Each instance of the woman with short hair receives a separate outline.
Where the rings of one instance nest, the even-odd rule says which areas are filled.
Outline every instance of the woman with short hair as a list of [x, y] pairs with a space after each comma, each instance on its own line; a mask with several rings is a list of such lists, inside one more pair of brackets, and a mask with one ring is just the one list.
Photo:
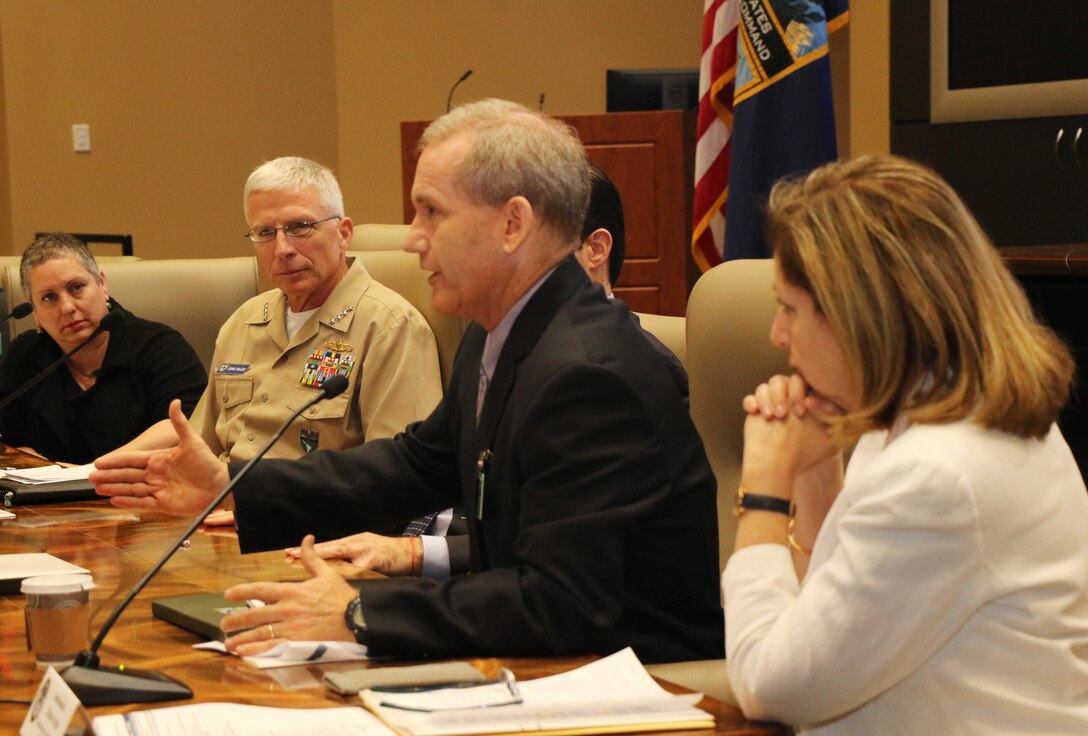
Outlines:
[[0, 439], [9, 446], [21, 446], [55, 461], [84, 464], [130, 440], [152, 424], [166, 417], [170, 400], [180, 397], [185, 413], [191, 413], [208, 380], [196, 353], [178, 332], [164, 325], [135, 317], [109, 296], [107, 278], [84, 243], [65, 233], [51, 233], [40, 236], [23, 254], [20, 267], [22, 287], [31, 304], [37, 329], [16, 337], [0, 362], [0, 400], [6, 398], [95, 333], [104, 317], [111, 311], [121, 315], [109, 330], [100, 333], [39, 384], [0, 411]]

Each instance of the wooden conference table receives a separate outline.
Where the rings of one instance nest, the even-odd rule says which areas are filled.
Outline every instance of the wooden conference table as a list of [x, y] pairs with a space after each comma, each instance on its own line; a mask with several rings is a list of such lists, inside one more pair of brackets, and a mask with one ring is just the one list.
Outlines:
[[[104, 664], [160, 670], [186, 683], [195, 693], [191, 700], [89, 709], [92, 717], [103, 713], [190, 703], [223, 701], [295, 708], [329, 707], [353, 702], [322, 688], [322, 672], [347, 665], [304, 666], [260, 671], [237, 658], [191, 649], [200, 637], [151, 616], [151, 600], [167, 596], [220, 591], [238, 582], [257, 580], [298, 580], [307, 577], [301, 568], [286, 561], [281, 552], [240, 555], [234, 534], [196, 533], [187, 548], [180, 549], [148, 587], [127, 609], [105, 640], [100, 652]], [[136, 512], [113, 508], [105, 499], [57, 504], [13, 507], [18, 518], [0, 521], [0, 553], [46, 552], [91, 571], [97, 587], [92, 591], [91, 635], [95, 634], [119, 600], [173, 542], [190, 521], [153, 512]], [[26, 651], [23, 596], [0, 596], [0, 698], [31, 700], [42, 678], [31, 652]], [[520, 680], [552, 674], [585, 663], [589, 658], [552, 659], [477, 659], [470, 662], [493, 678], [501, 666], [508, 666]], [[735, 707], [706, 697], [700, 705], [716, 717], [717, 729], [690, 733], [770, 735], [785, 733], [778, 725], [750, 723]], [[28, 706], [3, 702], [0, 706], [0, 733], [17, 733]]]

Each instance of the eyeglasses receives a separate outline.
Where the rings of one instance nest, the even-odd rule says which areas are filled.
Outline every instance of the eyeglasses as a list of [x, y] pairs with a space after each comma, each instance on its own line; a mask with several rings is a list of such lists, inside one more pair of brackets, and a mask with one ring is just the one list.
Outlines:
[[275, 240], [277, 232], [283, 231], [286, 236], [294, 238], [301, 238], [308, 237], [313, 231], [317, 225], [330, 220], [339, 220], [343, 217], [334, 215], [314, 222], [302, 220], [289, 222], [281, 227], [262, 226], [254, 228], [244, 234], [250, 241], [256, 244], [264, 244]]

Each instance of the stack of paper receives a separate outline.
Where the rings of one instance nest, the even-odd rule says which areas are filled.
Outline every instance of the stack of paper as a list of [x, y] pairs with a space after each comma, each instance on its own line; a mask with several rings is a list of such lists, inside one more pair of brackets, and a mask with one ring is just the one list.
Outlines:
[[28, 468], [0, 470], [0, 477], [14, 483], [32, 485], [78, 481], [86, 481], [94, 467], [93, 463], [74, 467], [64, 467], [57, 465], [51, 465], [34, 468]]
[[240, 734], [274, 734], [278, 736], [326, 736], [331, 733], [346, 736], [393, 736], [391, 731], [368, 713], [357, 707], [342, 707], [319, 709], [290, 709], [221, 703], [205, 703], [94, 717], [93, 728], [96, 736], [140, 736], [146, 734], [197, 736], [236, 736]]
[[400, 733], [412, 736], [454, 736], [464, 734], [503, 734], [529, 731], [575, 733], [589, 731], [597, 733], [712, 728], [715, 723], [711, 715], [695, 707], [702, 694], [674, 695], [661, 688], [644, 669], [632, 650], [628, 649], [566, 673], [518, 683], [514, 688], [519, 704], [499, 705], [510, 701], [507, 684], [500, 683], [468, 688], [440, 688], [408, 693], [366, 690], [359, 694], [365, 705]]
[[88, 573], [87, 569], [72, 564], [46, 553], [20, 553], [0, 555], [0, 594], [14, 594], [20, 591], [21, 581], [26, 578], [44, 575], [82, 573]]

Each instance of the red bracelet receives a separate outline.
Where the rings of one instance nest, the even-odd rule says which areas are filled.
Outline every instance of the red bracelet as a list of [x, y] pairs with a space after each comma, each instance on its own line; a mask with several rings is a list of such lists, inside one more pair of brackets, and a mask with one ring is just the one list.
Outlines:
[[408, 538], [410, 553], [410, 564], [409, 575], [414, 577], [415, 573], [415, 562], [416, 558], [415, 547], [414, 543], [415, 539], [413, 536]]

